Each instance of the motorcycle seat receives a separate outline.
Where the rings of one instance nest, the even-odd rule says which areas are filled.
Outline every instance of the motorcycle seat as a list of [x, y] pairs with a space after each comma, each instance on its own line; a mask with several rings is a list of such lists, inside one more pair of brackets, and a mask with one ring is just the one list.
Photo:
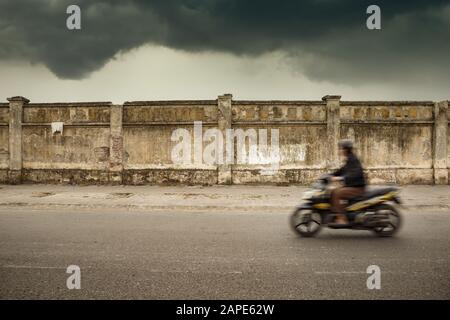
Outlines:
[[363, 196], [361, 196], [350, 199], [351, 202], [357, 202], [367, 200], [371, 198], [372, 198], [386, 194], [393, 191], [397, 191], [398, 189], [395, 187], [385, 187], [383, 188], [379, 188], [368, 190], [367, 190]]

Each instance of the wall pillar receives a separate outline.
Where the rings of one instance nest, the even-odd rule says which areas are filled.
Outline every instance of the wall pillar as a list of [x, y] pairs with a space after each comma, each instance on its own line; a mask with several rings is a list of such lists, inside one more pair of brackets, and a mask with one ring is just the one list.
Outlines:
[[[218, 97], [218, 129], [222, 131], [223, 136], [225, 141], [227, 135], [226, 133], [227, 129], [231, 129], [232, 125], [232, 114], [231, 110], [232, 104], [232, 94], [225, 94]], [[224, 164], [218, 164], [218, 184], [232, 184], [232, 165], [226, 162], [226, 157], [224, 157]]]
[[340, 139], [340, 102], [341, 96], [335, 95], [327, 95], [322, 98], [323, 101], [326, 101], [327, 127], [327, 142], [328, 146], [327, 150], [329, 150], [327, 160], [327, 170], [339, 168], [340, 163], [339, 158], [338, 147], [338, 143]]
[[22, 179], [22, 128], [23, 106], [29, 103], [29, 100], [23, 97], [19, 96], [15, 96], [7, 99], [9, 102], [9, 168], [8, 177], [9, 183], [13, 184], [17, 184], [21, 183]]
[[110, 149], [109, 172], [109, 179], [111, 183], [120, 184], [122, 183], [123, 163], [123, 132], [122, 127], [123, 109], [123, 105], [112, 105], [110, 111]]
[[448, 184], [449, 180], [448, 179], [447, 154], [447, 141], [448, 121], [447, 117], [448, 103], [446, 100], [441, 102], [435, 103], [434, 110], [434, 122], [433, 145], [433, 162], [434, 184]]

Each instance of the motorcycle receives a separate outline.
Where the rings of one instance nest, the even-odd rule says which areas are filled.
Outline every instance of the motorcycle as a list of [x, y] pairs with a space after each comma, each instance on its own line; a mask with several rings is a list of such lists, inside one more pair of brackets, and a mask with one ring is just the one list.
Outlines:
[[320, 231], [323, 226], [334, 229], [370, 230], [379, 236], [384, 237], [392, 236], [397, 232], [400, 227], [402, 219], [399, 211], [396, 207], [401, 206], [402, 202], [399, 196], [400, 189], [396, 187], [388, 187], [375, 189], [366, 191], [364, 195], [348, 200], [346, 207], [346, 213], [348, 224], [337, 224], [333, 223], [337, 215], [330, 211], [331, 189], [331, 175], [325, 175], [314, 182], [311, 189], [305, 191], [302, 198], [305, 202], [295, 209], [290, 218], [290, 224], [293, 230], [302, 237], [313, 237]]

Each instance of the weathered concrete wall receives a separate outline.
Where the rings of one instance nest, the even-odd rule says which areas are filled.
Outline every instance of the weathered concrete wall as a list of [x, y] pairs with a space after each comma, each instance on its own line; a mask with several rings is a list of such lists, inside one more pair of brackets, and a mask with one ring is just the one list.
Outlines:
[[[90, 182], [108, 182], [110, 135], [110, 115], [111, 103], [101, 103], [27, 104], [23, 107], [22, 138], [22, 182], [56, 182], [67, 183]], [[63, 132], [53, 132], [51, 124], [56, 122], [63, 122]]]
[[[447, 131], [448, 129], [447, 142], [447, 166], [449, 170], [449, 180], [450, 178], [450, 126], [449, 124]], [[449, 118], [450, 120], [450, 117]]]
[[349, 138], [355, 141], [356, 146], [367, 171], [369, 179], [372, 183], [413, 183], [428, 184], [433, 183], [433, 133], [434, 119], [433, 112], [435, 103], [429, 102], [344, 102], [340, 103], [341, 131], [341, 138]]
[[109, 128], [93, 127], [65, 127], [62, 134], [52, 134], [51, 128], [38, 126], [23, 126], [23, 169], [72, 169], [95, 170], [107, 170], [109, 159]]
[[[450, 179], [450, 107], [448, 107], [447, 110], [447, 120], [448, 124], [447, 131], [447, 167], [449, 170], [449, 181]], [[447, 101], [447, 106], [449, 106], [450, 105], [450, 101]]]
[[8, 126], [6, 126], [0, 125], [0, 169], [8, 169], [9, 167], [9, 137]]
[[[320, 101], [246, 101], [232, 100], [232, 95], [224, 95], [215, 100], [187, 101], [140, 101], [114, 105], [108, 102], [34, 104], [21, 97], [10, 98], [8, 103], [0, 104], [0, 182], [12, 183], [29, 182], [60, 183], [186, 184], [273, 183], [277, 184], [308, 183], [319, 175], [341, 165], [337, 153], [337, 140], [348, 137], [354, 141], [371, 183], [428, 184], [448, 184], [450, 167], [450, 112], [448, 102], [360, 101], [340, 101], [340, 96], [326, 96]], [[272, 134], [271, 129], [278, 129], [280, 161], [276, 170], [268, 173], [264, 164], [237, 163], [238, 143], [234, 139], [233, 164], [210, 164], [199, 162], [192, 147], [190, 163], [174, 163], [171, 154], [178, 141], [171, 141], [175, 129], [186, 129], [194, 144], [194, 123], [202, 123], [203, 133], [209, 128], [218, 128], [225, 138], [228, 129], [258, 132], [267, 128], [269, 144]], [[63, 123], [63, 132], [53, 132], [52, 128], [59, 122]], [[250, 148], [250, 137], [242, 145], [247, 153]], [[204, 150], [211, 141], [201, 141]]]
[[[192, 184], [217, 184], [217, 167], [202, 164], [182, 165], [172, 163], [171, 153], [177, 142], [171, 140], [172, 132], [177, 129], [186, 129], [193, 138], [193, 121], [201, 121], [204, 127], [213, 126], [217, 127], [218, 112], [217, 103], [214, 99], [209, 101], [167, 101], [129, 102], [124, 104], [123, 115], [123, 121], [124, 183], [131, 184], [179, 183]], [[194, 156], [193, 148], [190, 156]], [[207, 142], [203, 142], [204, 148]]]
[[3, 103], [0, 106], [0, 183], [4, 183], [8, 182], [9, 157], [9, 104]]
[[[233, 101], [232, 114], [233, 129], [253, 130], [277, 128], [279, 132], [280, 162], [279, 169], [273, 174], [261, 174], [261, 165], [238, 164], [233, 165], [232, 176], [233, 183], [277, 183], [281, 184], [307, 182], [326, 171], [327, 161], [327, 143], [320, 143], [321, 139], [327, 139], [326, 108], [326, 103], [322, 101]], [[245, 142], [248, 150], [249, 140]]]
[[[79, 103], [77, 104], [29, 104], [23, 108], [22, 138], [23, 156], [23, 169], [71, 169], [94, 170], [107, 170], [109, 158], [110, 108], [110, 103]], [[52, 132], [51, 122], [63, 122], [63, 132]]]

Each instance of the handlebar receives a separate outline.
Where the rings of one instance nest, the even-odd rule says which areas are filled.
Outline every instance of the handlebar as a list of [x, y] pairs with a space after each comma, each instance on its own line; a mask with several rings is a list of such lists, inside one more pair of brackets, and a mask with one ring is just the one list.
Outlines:
[[318, 180], [326, 184], [329, 184], [331, 182], [331, 178], [334, 177], [330, 174], [325, 174], [321, 176], [320, 176]]

